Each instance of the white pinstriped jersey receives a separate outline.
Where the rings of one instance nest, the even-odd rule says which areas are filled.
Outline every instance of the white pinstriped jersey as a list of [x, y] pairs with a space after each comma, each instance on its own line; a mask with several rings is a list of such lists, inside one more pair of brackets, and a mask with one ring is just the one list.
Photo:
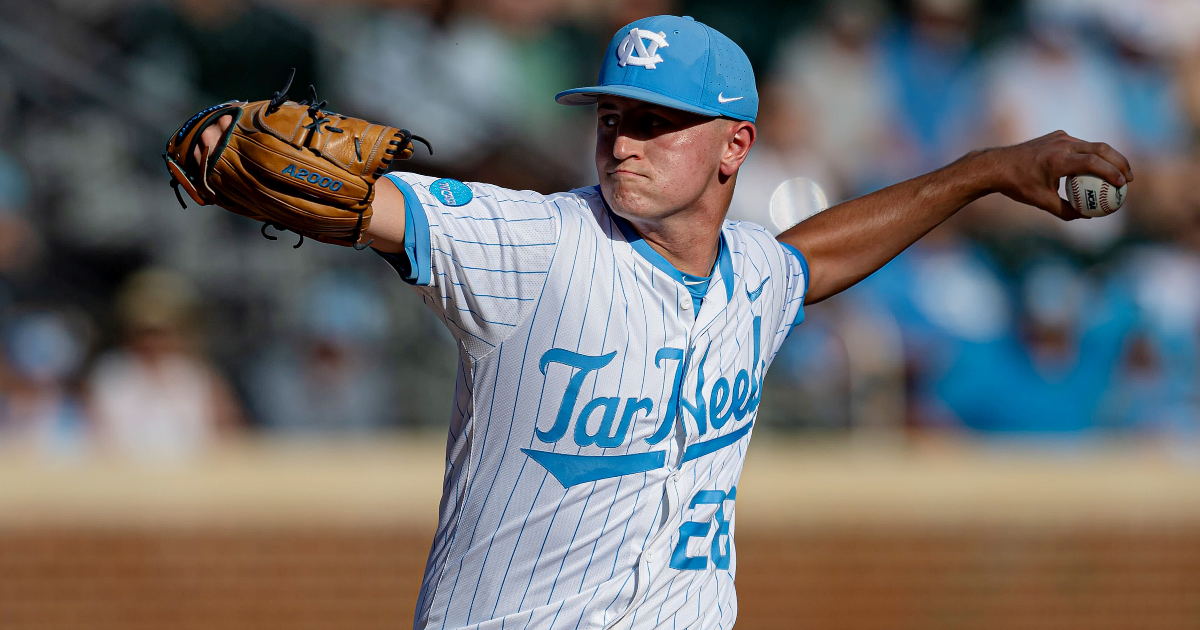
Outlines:
[[597, 187], [549, 195], [393, 172], [388, 176], [406, 196], [406, 256], [385, 255], [457, 338], [460, 358], [440, 515], [417, 606], [415, 628], [731, 628], [736, 617], [734, 523], [737, 487], [759, 402], [764, 372], [792, 327], [800, 321], [808, 271], [802, 256], [755, 224], [725, 222], [719, 255], [710, 280], [697, 299], [684, 283], [705, 284], [678, 272], [607, 208]]

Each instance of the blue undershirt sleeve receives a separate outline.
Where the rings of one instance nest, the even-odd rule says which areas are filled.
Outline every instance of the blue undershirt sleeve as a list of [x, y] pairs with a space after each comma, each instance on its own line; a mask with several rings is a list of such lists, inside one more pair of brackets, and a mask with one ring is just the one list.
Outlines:
[[799, 303], [796, 308], [796, 313], [794, 318], [790, 325], [789, 332], [802, 322], [804, 318], [803, 302], [806, 296], [809, 284], [809, 269], [807, 261], [803, 254], [795, 247], [787, 243], [780, 241], [784, 249], [791, 254], [798, 260], [802, 276], [803, 285], [799, 293]]
[[431, 245], [428, 220], [420, 200], [410, 185], [398, 176], [394, 177], [390, 174], [384, 178], [393, 183], [402, 193], [405, 203], [405, 222], [404, 251], [402, 255], [373, 250], [394, 267], [404, 281], [417, 286], [428, 286], [432, 284], [431, 261]]

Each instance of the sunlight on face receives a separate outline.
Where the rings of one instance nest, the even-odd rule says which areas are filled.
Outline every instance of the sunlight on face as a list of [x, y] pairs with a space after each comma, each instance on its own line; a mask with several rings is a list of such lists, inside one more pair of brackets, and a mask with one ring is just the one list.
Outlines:
[[621, 97], [604, 97], [597, 105], [597, 131], [596, 166], [601, 188], [614, 212], [628, 219], [659, 220], [691, 207], [712, 187], [717, 186], [720, 164], [728, 143], [731, 121], [694, 114]]

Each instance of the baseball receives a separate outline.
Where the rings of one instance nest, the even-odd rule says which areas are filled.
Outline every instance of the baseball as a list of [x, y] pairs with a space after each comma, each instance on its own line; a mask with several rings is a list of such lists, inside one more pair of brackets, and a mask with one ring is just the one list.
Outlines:
[[1103, 179], [1088, 175], [1068, 176], [1066, 183], [1066, 193], [1073, 208], [1081, 214], [1088, 217], [1100, 217], [1114, 213], [1122, 206], [1127, 194], [1127, 184], [1117, 188]]

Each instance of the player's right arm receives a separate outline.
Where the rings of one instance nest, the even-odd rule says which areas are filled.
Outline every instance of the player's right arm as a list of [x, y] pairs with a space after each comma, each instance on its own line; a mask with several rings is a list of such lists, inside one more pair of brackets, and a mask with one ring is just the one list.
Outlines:
[[1134, 178], [1128, 160], [1107, 144], [1081, 141], [1060, 131], [1018, 145], [975, 151], [944, 168], [837, 205], [802, 222], [779, 235], [778, 240], [804, 253], [811, 273], [804, 302], [811, 305], [846, 289], [870, 275], [967, 204], [988, 194], [999, 193], [1067, 220], [1082, 218], [1057, 192], [1058, 180], [1067, 175], [1091, 174], [1119, 187]]
[[374, 200], [372, 204], [373, 218], [369, 227], [365, 232], [365, 239], [372, 242], [370, 246], [379, 251], [390, 254], [399, 254], [404, 251], [405, 223], [406, 210], [404, 196], [397, 186], [389, 178], [383, 178], [376, 183]]

